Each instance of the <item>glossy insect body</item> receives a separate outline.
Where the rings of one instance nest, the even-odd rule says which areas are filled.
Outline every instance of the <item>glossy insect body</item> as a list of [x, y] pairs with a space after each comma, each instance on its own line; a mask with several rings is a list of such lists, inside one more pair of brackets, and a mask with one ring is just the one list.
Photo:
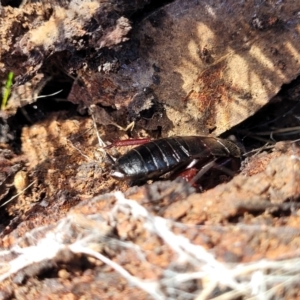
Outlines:
[[207, 160], [220, 157], [241, 157], [241, 150], [236, 144], [229, 140], [205, 136], [186, 136], [184, 137], [172, 137], [155, 140], [139, 146], [131, 150], [117, 160], [113, 168], [111, 175], [118, 179], [131, 179], [141, 181], [158, 177], [173, 170], [186, 167], [194, 161], [202, 160]]

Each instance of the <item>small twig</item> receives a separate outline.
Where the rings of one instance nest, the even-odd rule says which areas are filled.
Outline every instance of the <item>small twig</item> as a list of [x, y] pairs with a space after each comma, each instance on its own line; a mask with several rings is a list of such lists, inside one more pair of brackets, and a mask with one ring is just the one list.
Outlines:
[[250, 132], [250, 134], [257, 135], [272, 135], [282, 133], [289, 133], [291, 131], [298, 131], [299, 134], [300, 132], [300, 126], [294, 126], [296, 127], [282, 128], [270, 131], [265, 131], [253, 133], [254, 132]]
[[[44, 98], [53, 96], [57, 94], [58, 94], [64, 90], [62, 89], [58, 91], [51, 94], [37, 96], [36, 99]], [[28, 101], [33, 100], [29, 98], [27, 99], [21, 99], [21, 101]]]
[[254, 155], [258, 155], [260, 153], [265, 150], [274, 148], [274, 145], [268, 145], [268, 143], [267, 143], [261, 147], [254, 149], [243, 154], [244, 157], [246, 157], [250, 154], [255, 153]]
[[93, 124], [98, 141], [99, 145], [99, 146], [103, 148], [107, 146], [106, 145], [103, 140], [102, 140], [98, 131], [97, 126], [93, 112], [92, 110], [91, 117], [92, 115]]
[[12, 197], [4, 203], [1, 205], [0, 206], [1, 207], [5, 206], [5, 205], [13, 200], [24, 192], [37, 181], [35, 179], [33, 182], [28, 185], [28, 186]]
[[299, 102], [293, 106], [290, 110], [283, 115], [279, 116], [278, 117], [274, 119], [261, 124], [255, 125], [249, 128], [250, 129], [256, 128], [262, 126], [269, 125], [267, 124], [273, 123], [281, 118], [284, 118], [285, 117], [293, 111], [299, 104]]
[[130, 273], [121, 266], [120, 265], [101, 254], [89, 248], [82, 246], [80, 242], [70, 245], [69, 248], [73, 253], [79, 253], [88, 255], [96, 258], [100, 260], [106, 264], [107, 265], [111, 267], [129, 282], [143, 290], [154, 298], [154, 299], [161, 300], [165, 299], [164, 295], [159, 291], [158, 284], [156, 281], [148, 281], [142, 280], [137, 277], [132, 276]]
[[[87, 161], [91, 161], [91, 159], [86, 155], [78, 148], [74, 145], [72, 144], [74, 143], [70, 143], [70, 145], [80, 153], [83, 157], [87, 159]], [[68, 140], [67, 138], [66, 140]]]
[[125, 127], [123, 127], [114, 122], [110, 122], [109, 125], [112, 125], [116, 127], [120, 130], [125, 131], [125, 132], [129, 130], [132, 131], [135, 125], [135, 121], [133, 121]]

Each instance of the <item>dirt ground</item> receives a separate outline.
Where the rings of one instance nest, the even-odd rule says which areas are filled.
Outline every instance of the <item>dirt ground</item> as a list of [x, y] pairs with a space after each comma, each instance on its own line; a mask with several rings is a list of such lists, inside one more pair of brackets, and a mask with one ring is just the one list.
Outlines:
[[[189, 16], [194, 20], [189, 23], [195, 33], [198, 13], [189, 14], [196, 2], [165, 1], [163, 6], [155, 1], [141, 1], [130, 4], [125, 1], [77, 1], [7, 3], [2, 0], [1, 13], [1, 78], [4, 83], [8, 72], [13, 70], [15, 77], [8, 105], [0, 114], [0, 299], [299, 299], [300, 215], [299, 81], [298, 54], [292, 51], [297, 45], [300, 32], [299, 7], [292, 2], [265, 1], [263, 5], [251, 0], [245, 6], [228, 1], [203, 1], [207, 10], [205, 21], [197, 30], [202, 30], [206, 24], [218, 38], [212, 37], [208, 30], [200, 43], [199, 61], [194, 60], [197, 38], [189, 46], [191, 64], [184, 53], [180, 57], [179, 48], [187, 44], [186, 39], [180, 40]], [[107, 144], [131, 138], [148, 138], [155, 139], [172, 135], [190, 135], [197, 133], [219, 135], [225, 139], [234, 133], [243, 151], [239, 169], [230, 170], [232, 175], [212, 169], [196, 184], [192, 185], [180, 176], [160, 178], [136, 185], [128, 180], [118, 181], [110, 175], [113, 163], [108, 157], [119, 158], [133, 146], [109, 147], [102, 146], [99, 137]], [[222, 13], [236, 21], [224, 29], [224, 41], [218, 17]], [[177, 47], [173, 61], [166, 47], [169, 42]], [[249, 8], [253, 10], [237, 18], [235, 14]], [[241, 30], [233, 35], [237, 23]], [[282, 48], [277, 44], [283, 35]], [[244, 67], [250, 70], [246, 79]], [[170, 21], [178, 15], [178, 23]], [[133, 122], [134, 128], [125, 128]]]

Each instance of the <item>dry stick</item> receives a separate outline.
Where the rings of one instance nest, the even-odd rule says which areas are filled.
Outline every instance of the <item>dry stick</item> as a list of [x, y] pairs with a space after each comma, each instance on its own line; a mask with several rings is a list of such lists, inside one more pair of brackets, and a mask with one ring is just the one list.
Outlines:
[[[71, 143], [69, 144], [80, 153], [83, 157], [87, 159], [88, 162], [92, 160], [91, 159], [81, 151], [81, 150]], [[68, 139], [65, 140], [68, 141]]]
[[256, 153], [253, 155], [258, 155], [260, 153], [265, 150], [274, 148], [274, 145], [268, 145], [268, 143], [265, 144], [265, 145], [259, 148], [254, 149], [243, 154], [242, 156], [247, 157], [249, 154], [254, 153]]
[[25, 191], [37, 181], [35, 179], [33, 182], [28, 185], [28, 186], [12, 197], [4, 203], [1, 205], [0, 206], [1, 207], [5, 206], [6, 204], [10, 202], [14, 199], [20, 195]]
[[[262, 151], [265, 150], [274, 148], [275, 145], [274, 144], [272, 145], [268, 145], [268, 143], [265, 144], [265, 145], [259, 148], [255, 149], [243, 154], [243, 156], [247, 156], [249, 154], [256, 152], [255, 156], [256, 155]], [[297, 140], [288, 141], [291, 143], [295, 143], [300, 141], [300, 139], [295, 139]], [[260, 139], [262, 140], [263, 140], [265, 139]], [[257, 138], [258, 139], [259, 141], [259, 138]]]
[[92, 109], [91, 110], [91, 114], [93, 122], [93, 124], [95, 131], [98, 141], [98, 142], [101, 148], [102, 146], [102, 148], [106, 147], [106, 145], [103, 140], [102, 140], [98, 131], [94, 115]]
[[[34, 93], [32, 98], [33, 98], [35, 102], [37, 99], [42, 98], [49, 97], [57, 94], [64, 90], [61, 90], [51, 94], [45, 95], [36, 96], [40, 90], [36, 93]], [[28, 122], [32, 124], [33, 122], [27, 112], [24, 108], [25, 107], [20, 107], [20, 110], [21, 112]], [[27, 99], [21, 99], [21, 101], [30, 101], [31, 99], [29, 98]]]
[[110, 124], [115, 126], [120, 130], [125, 131], [125, 132], [129, 130], [132, 131], [135, 125], [135, 121], [133, 121], [125, 127], [123, 127], [119, 125], [116, 123], [113, 122]]
[[[44, 98], [56, 95], [57, 94], [58, 94], [64, 90], [62, 89], [58, 91], [51, 94], [37, 96], [36, 99]], [[29, 101], [32, 99], [27, 98], [29, 99], [21, 99], [21, 101]]]
[[[286, 136], [290, 135], [299, 134], [300, 132], [300, 126], [294, 126], [296, 127], [282, 128], [270, 131], [265, 131], [254, 133], [255, 132], [243, 131], [240, 132], [247, 134], [246, 137], [251, 137], [260, 141], [266, 142], [270, 142], [271, 141], [261, 137], [262, 136], [269, 136], [270, 138], [273, 142], [277, 142], [275, 138], [273, 137], [275, 134], [279, 136], [283, 136], [282, 135]], [[293, 141], [295, 142], [299, 140], [300, 139]]]
[[[91, 114], [93, 122], [93, 124], [96, 134], [100, 148], [100, 150], [113, 164], [116, 160], [116, 159], [107, 153], [104, 148], [109, 148], [109, 146], [107, 146], [101, 138], [98, 131], [94, 115], [93, 111], [93, 107], [96, 105], [91, 105], [89, 109], [90, 109]], [[135, 125], [135, 121], [133, 121], [125, 128], [122, 127], [115, 123], [111, 123], [110, 125], [112, 125], [116, 126], [119, 130], [128, 131], [129, 129], [132, 131]]]
[[93, 129], [93, 127], [91, 127], [87, 129], [86, 130], [79, 134], [75, 134], [77, 135], [75, 136], [67, 139], [71, 141], [74, 140], [78, 139], [78, 138], [83, 136], [87, 133]]
[[143, 290], [153, 297], [154, 299], [161, 300], [165, 299], [164, 295], [161, 293], [158, 287], [158, 283], [154, 281], [148, 281], [142, 280], [136, 277], [131, 275], [128, 271], [118, 264], [100, 253], [88, 248], [83, 246], [79, 243], [75, 244], [69, 246], [69, 248], [73, 253], [77, 253], [84, 254], [91, 256], [100, 260], [107, 265], [111, 267], [130, 283], [134, 285]]
[[300, 134], [300, 126], [293, 126], [295, 127], [282, 128], [270, 131], [260, 132], [256, 134], [259, 135], [265, 135], [281, 133], [286, 133], [293, 130], [299, 132]]

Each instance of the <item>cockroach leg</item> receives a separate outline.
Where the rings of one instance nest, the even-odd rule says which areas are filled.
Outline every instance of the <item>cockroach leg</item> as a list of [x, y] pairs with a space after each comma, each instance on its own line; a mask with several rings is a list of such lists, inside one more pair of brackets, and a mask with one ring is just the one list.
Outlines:
[[195, 168], [189, 168], [191, 169], [186, 169], [179, 173], [176, 177], [178, 177], [182, 178], [188, 182], [191, 182], [194, 177], [196, 176], [199, 171], [199, 169]]
[[215, 163], [217, 159], [215, 159], [211, 161], [204, 165], [200, 170], [189, 182], [192, 186], [193, 185], [206, 173], [212, 168], [216, 166], [216, 163]]
[[[234, 177], [235, 173], [236, 175], [237, 170], [239, 170], [240, 166], [240, 160], [238, 164], [237, 161], [233, 158], [229, 158], [220, 163], [216, 163], [213, 167], [214, 168], [221, 171], [222, 172], [230, 176], [230, 177]], [[232, 165], [229, 167], [225, 166], [229, 163]]]
[[[234, 176], [240, 167], [240, 162], [238, 163], [235, 158], [231, 157], [224, 160], [225, 159], [216, 158], [203, 166], [193, 179], [189, 181], [190, 184], [195, 185], [206, 173], [212, 169], [218, 170], [227, 175], [231, 177], [235, 177]], [[228, 163], [230, 163], [230, 167], [227, 167]]]
[[186, 169], [190, 169], [194, 167], [192, 166], [195, 166], [199, 161], [199, 159], [193, 159], [186, 167]]

